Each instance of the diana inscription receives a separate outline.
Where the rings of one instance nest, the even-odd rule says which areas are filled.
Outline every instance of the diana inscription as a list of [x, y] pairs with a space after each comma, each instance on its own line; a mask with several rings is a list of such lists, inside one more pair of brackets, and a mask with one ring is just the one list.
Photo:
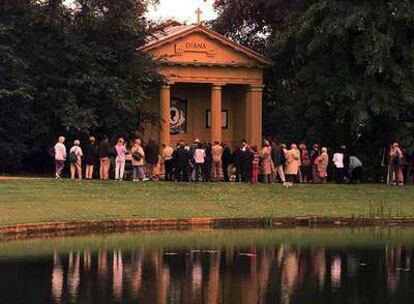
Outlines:
[[206, 43], [202, 42], [187, 42], [185, 46], [186, 46], [186, 49], [205, 50], [207, 49]]

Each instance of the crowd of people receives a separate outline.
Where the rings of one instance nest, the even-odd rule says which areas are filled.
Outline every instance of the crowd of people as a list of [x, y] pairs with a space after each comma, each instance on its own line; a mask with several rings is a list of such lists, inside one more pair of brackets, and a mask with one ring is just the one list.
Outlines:
[[[155, 141], [150, 140], [144, 145], [140, 138], [127, 143], [123, 138], [118, 138], [115, 145], [111, 145], [107, 136], [103, 136], [98, 144], [94, 136], [90, 136], [87, 144], [81, 148], [81, 141], [76, 139], [67, 154], [65, 143], [65, 138], [61, 135], [53, 150], [56, 170], [55, 175], [56, 179], [60, 179], [66, 163], [69, 163], [71, 179], [80, 178], [93, 179], [97, 174], [101, 180], [108, 180], [110, 176], [119, 181], [130, 179], [134, 181], [158, 181], [162, 175], [166, 181], [191, 182], [222, 182], [266, 183], [281, 182], [285, 187], [289, 187], [296, 183], [327, 183], [328, 177], [338, 183], [359, 183], [362, 178], [362, 162], [356, 157], [351, 155], [345, 145], [339, 146], [335, 152], [330, 155], [327, 147], [321, 147], [315, 143], [310, 150], [304, 142], [299, 145], [293, 143], [288, 146], [273, 140], [264, 140], [261, 147], [250, 145], [243, 139], [231, 149], [230, 145], [218, 142], [210, 143], [203, 143], [196, 138], [190, 145], [181, 139], [175, 147], [164, 144], [160, 147]], [[388, 180], [389, 184], [402, 185], [404, 181], [403, 174], [403, 153], [396, 142], [390, 148], [388, 164], [389, 168]], [[327, 170], [330, 165], [334, 170]]]

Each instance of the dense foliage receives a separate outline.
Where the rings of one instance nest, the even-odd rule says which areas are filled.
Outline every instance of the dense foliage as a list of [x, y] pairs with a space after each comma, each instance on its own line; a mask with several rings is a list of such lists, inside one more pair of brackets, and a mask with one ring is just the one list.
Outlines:
[[110, 0], [77, 0], [75, 9], [64, 6], [63, 0], [34, 1], [28, 0], [13, 1], [2, 1], [0, 8], [0, 171], [25, 170], [43, 166], [48, 151], [59, 134], [66, 134], [70, 140], [76, 136], [85, 138], [89, 133], [116, 136], [122, 134], [132, 134], [138, 129], [141, 103], [152, 95], [161, 81], [151, 60], [136, 50], [144, 44], [151, 25], [143, 18], [146, 8], [146, 2], [137, 0], [114, 1]]
[[[294, 1], [272, 0], [216, 0], [216, 6], [221, 14], [215, 25], [217, 29], [239, 41], [266, 53], [275, 62], [267, 76], [267, 89], [265, 100], [264, 130], [266, 134], [284, 140], [304, 140], [308, 142], [320, 142], [333, 147], [340, 142], [346, 143], [369, 160], [377, 162], [376, 156], [380, 147], [398, 139], [405, 146], [412, 146], [414, 130], [414, 2], [410, 0], [337, 0]], [[237, 39], [242, 32], [251, 32], [248, 39]], [[227, 21], [231, 14], [231, 23]]]

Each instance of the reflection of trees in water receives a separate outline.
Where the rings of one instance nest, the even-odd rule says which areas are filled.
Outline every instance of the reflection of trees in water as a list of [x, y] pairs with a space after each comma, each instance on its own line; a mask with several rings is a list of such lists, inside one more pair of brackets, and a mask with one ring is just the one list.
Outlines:
[[[414, 280], [411, 270], [413, 250], [400, 246], [387, 246], [383, 248], [346, 250], [342, 249], [306, 248], [288, 245], [281, 245], [273, 248], [225, 248], [210, 250], [170, 250], [149, 252], [142, 250], [131, 252], [114, 251], [109, 254], [105, 251], [93, 252], [71, 252], [65, 255], [54, 253], [51, 265], [51, 300], [56, 303], [74, 302], [97, 300], [102, 303], [114, 301], [121, 302], [134, 302], [165, 304], [170, 303], [206, 303], [210, 304], [227, 303], [301, 303], [311, 300], [326, 304], [327, 295], [340, 297], [344, 303], [347, 298], [356, 300], [360, 297], [375, 296], [375, 303], [386, 303], [391, 297], [401, 301], [406, 300]], [[106, 288], [108, 282], [112, 288]]]

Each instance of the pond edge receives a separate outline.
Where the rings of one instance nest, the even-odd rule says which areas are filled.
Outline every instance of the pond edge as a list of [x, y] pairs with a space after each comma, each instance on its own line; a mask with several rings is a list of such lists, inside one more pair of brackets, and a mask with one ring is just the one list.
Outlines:
[[401, 226], [414, 225], [414, 217], [394, 217], [390, 218], [378, 217], [330, 217], [304, 216], [302, 217], [276, 218], [271, 217], [267, 218], [187, 218], [177, 219], [169, 218], [145, 219], [94, 220], [80, 221], [58, 222], [20, 224], [4, 226], [0, 226], [0, 239], [21, 239], [47, 235], [60, 235], [78, 233], [85, 233], [138, 230], [180, 229], [201, 227], [218, 228], [239, 228], [243, 227], [250, 228], [256, 227], [269, 228], [302, 227], [356, 227], [379, 226]]

